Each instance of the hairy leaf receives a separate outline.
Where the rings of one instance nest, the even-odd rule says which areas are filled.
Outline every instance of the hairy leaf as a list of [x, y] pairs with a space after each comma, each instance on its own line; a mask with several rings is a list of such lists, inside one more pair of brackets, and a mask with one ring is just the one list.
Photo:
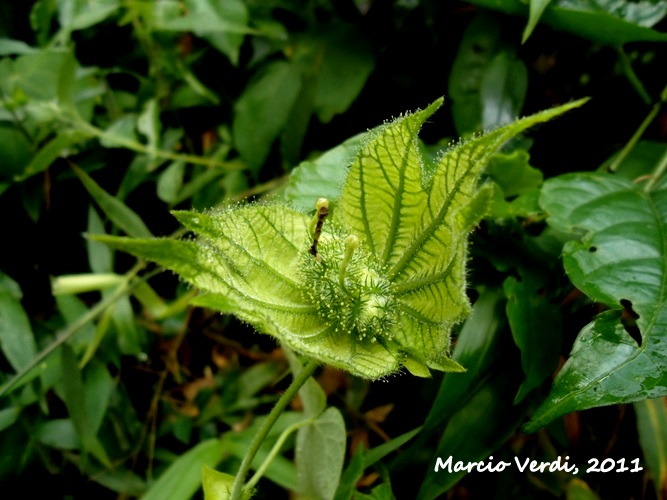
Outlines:
[[604, 174], [589, 173], [564, 175], [545, 183], [541, 200], [543, 207], [550, 215], [549, 224], [558, 229], [573, 233], [583, 233], [581, 240], [568, 242], [564, 249], [565, 268], [572, 282], [592, 299], [612, 309], [597, 317], [581, 331], [575, 342], [569, 359], [557, 377], [547, 401], [538, 409], [527, 429], [534, 430], [560, 415], [573, 411], [599, 406], [630, 402], [667, 395], [667, 358], [664, 351], [667, 338], [667, 255], [667, 191], [664, 184], [650, 193], [628, 180]]
[[421, 124], [443, 103], [440, 99], [426, 109], [402, 117], [373, 131], [358, 153], [349, 170], [342, 196], [329, 222], [326, 199], [319, 206], [315, 219], [283, 205], [253, 205], [231, 208], [219, 213], [174, 212], [178, 220], [200, 238], [196, 241], [136, 240], [100, 236], [96, 238], [169, 268], [206, 293], [198, 297], [195, 303], [237, 315], [260, 331], [272, 335], [294, 350], [362, 377], [376, 380], [398, 370], [401, 365], [419, 376], [429, 376], [427, 367], [456, 372], [462, 368], [448, 357], [450, 329], [468, 315], [470, 306], [466, 293], [465, 269], [468, 235], [486, 212], [492, 191], [488, 185], [478, 189], [478, 180], [489, 158], [506, 141], [532, 125], [543, 122], [584, 102], [580, 101], [537, 114], [455, 146], [443, 154], [428, 176], [424, 172], [417, 136]]

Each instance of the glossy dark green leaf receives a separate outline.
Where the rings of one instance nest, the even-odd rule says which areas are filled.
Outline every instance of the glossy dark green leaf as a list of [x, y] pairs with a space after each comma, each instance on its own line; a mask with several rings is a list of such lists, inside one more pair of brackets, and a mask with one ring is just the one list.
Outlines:
[[[665, 303], [667, 295], [667, 257], [666, 253], [667, 215], [667, 190], [663, 182], [656, 190], [647, 193], [641, 185], [610, 175], [589, 173], [564, 175], [546, 182], [540, 202], [549, 215], [548, 223], [557, 229], [582, 237], [580, 241], [570, 241], [565, 245], [563, 257], [566, 271], [574, 285], [594, 300], [613, 309], [598, 316], [579, 333], [567, 362], [559, 373], [549, 396], [534, 416], [526, 430], [534, 430], [564, 413], [598, 406], [630, 402], [667, 395], [667, 308]], [[622, 310], [632, 321], [625, 324], [621, 319]]]
[[613, 173], [616, 175], [632, 181], [646, 175], [650, 174], [659, 162], [661, 158], [667, 151], [667, 144], [655, 141], [639, 141], [623, 159], [616, 165], [618, 154], [612, 156], [599, 167], [598, 172], [609, 172], [613, 168]]
[[634, 403], [634, 407], [637, 418], [637, 424], [639, 439], [647, 466], [654, 483], [657, 498], [667, 496], [667, 398], [658, 399], [650, 399]]
[[562, 319], [559, 306], [550, 302], [544, 294], [543, 288], [546, 283], [535, 273], [531, 273], [529, 268], [528, 272], [522, 273], [521, 282], [513, 277], [507, 278], [504, 283], [504, 289], [508, 300], [506, 307], [507, 315], [515, 342], [521, 351], [522, 367], [526, 378], [514, 400], [518, 403], [523, 400], [530, 391], [540, 386], [553, 372], [557, 366], [561, 349], [562, 337]]
[[482, 13], [477, 15], [466, 29], [449, 76], [448, 95], [452, 100], [452, 114], [458, 135], [464, 135], [480, 130], [482, 125], [483, 104], [480, 95], [485, 72], [500, 48], [500, 25], [494, 17], [488, 14]]
[[524, 30], [522, 38], [522, 43], [525, 43], [530, 36], [545, 9], [549, 4], [553, 0], [530, 0], [529, 7], [530, 5], [529, 13], [529, 17], [528, 22]]
[[337, 489], [343, 467], [345, 453], [346, 437], [345, 424], [342, 415], [338, 409], [329, 406], [311, 425], [300, 428], [297, 433], [296, 460], [300, 492], [307, 496], [324, 500], [333, 499]]
[[493, 57], [485, 70], [482, 78], [479, 97], [481, 101], [482, 111], [482, 129], [487, 130], [512, 122], [519, 117], [521, 112], [526, 95], [528, 83], [527, 67], [511, 50], [502, 50]]
[[[657, 8], [656, 12], [638, 10], [633, 6], [638, 4], [629, 1], [605, 2], [609, 7], [618, 7], [621, 12], [630, 13], [627, 19], [620, 15], [618, 10], [611, 8], [606, 10], [600, 2], [568, 1], [552, 2], [544, 11], [541, 17], [543, 23], [557, 29], [572, 33], [596, 42], [617, 47], [630, 42], [667, 42], [667, 33], [662, 33], [642, 25], [641, 18], [645, 16], [651, 22], [660, 15], [664, 2], [654, 4]], [[519, 0], [469, 0], [474, 4], [513, 15], [528, 16], [528, 7]], [[651, 7], [650, 2], [643, 2], [646, 6]]]

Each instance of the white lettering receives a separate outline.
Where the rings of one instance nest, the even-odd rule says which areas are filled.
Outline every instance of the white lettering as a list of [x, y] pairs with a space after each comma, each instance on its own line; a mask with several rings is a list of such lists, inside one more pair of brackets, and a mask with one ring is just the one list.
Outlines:
[[528, 457], [523, 464], [522, 466], [521, 463], [520, 464], [518, 457], [515, 457], [515, 462], [520, 472], [524, 472], [524, 471], [528, 465], [528, 464], [530, 460]]
[[434, 470], [434, 472], [438, 472], [439, 469], [443, 469], [447, 468], [449, 473], [452, 473], [451, 466], [453, 458], [451, 455], [443, 464], [441, 457], [438, 457], [436, 463]]

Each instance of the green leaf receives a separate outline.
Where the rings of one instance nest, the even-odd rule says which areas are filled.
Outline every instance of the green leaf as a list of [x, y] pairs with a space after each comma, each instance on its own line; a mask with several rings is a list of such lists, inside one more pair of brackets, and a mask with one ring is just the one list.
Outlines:
[[202, 465], [202, 484], [204, 492], [204, 500], [230, 500], [235, 477], [229, 474], [220, 472], [206, 465]]
[[365, 467], [364, 464], [364, 453], [363, 446], [359, 445], [357, 448], [347, 468], [346, 468], [341, 476], [339, 484], [333, 500], [348, 500], [353, 498], [353, 492], [355, 492], [357, 483], [362, 476]]
[[297, 433], [296, 460], [299, 482], [300, 492], [308, 497], [319, 498], [325, 500], [333, 499], [337, 489], [343, 467], [345, 453], [346, 433], [344, 420], [339, 410], [330, 406], [310, 425], [300, 428]]
[[0, 410], [0, 433], [15, 423], [19, 416], [22, 408], [16, 407], [3, 408], [5, 409]]
[[36, 426], [34, 433], [36, 439], [41, 443], [54, 448], [64, 450], [79, 450], [81, 446], [79, 438], [72, 420], [68, 419], [53, 419], [42, 423]]
[[568, 500], [599, 500], [599, 496], [594, 493], [586, 482], [582, 480], [575, 477], [567, 483], [566, 498]]
[[113, 391], [115, 386], [114, 381], [107, 369], [102, 363], [97, 362], [95, 363], [90, 363], [85, 372], [83, 392], [88, 429], [87, 430], [92, 436], [96, 436], [101, 427], [103, 419], [107, 411]]
[[137, 119], [136, 126], [139, 131], [148, 139], [148, 145], [149, 155], [154, 161], [156, 152], [159, 148], [159, 144], [161, 131], [161, 126], [159, 110], [159, 106], [156, 99], [150, 99], [145, 104], [142, 112]]
[[38, 52], [38, 50], [19, 40], [15, 40], [6, 38], [0, 38], [0, 56], [19, 55], [26, 54], [30, 54]]
[[17, 127], [0, 122], [0, 142], [3, 146], [0, 150], [0, 178], [9, 179], [13, 180], [17, 177], [22, 176], [25, 168], [33, 159], [34, 152], [30, 141]]
[[437, 428], [457, 411], [474, 394], [500, 349], [500, 333], [505, 323], [504, 315], [502, 310], [504, 298], [501, 291], [492, 289], [482, 292], [475, 304], [472, 313], [463, 326], [459, 335], [452, 357], [468, 369], [464, 374], [448, 374], [444, 377], [435, 400], [424, 423], [425, 434]]
[[[460, 460], [464, 464], [485, 459], [509, 437], [519, 425], [528, 409], [526, 405], [513, 406], [511, 401], [517, 387], [508, 375], [493, 372], [466, 404], [457, 411], [449, 421], [431, 461], [417, 498], [421, 500], [428, 500], [438, 498], [452, 487], [466, 474], [465, 470], [461, 471], [454, 471], [454, 464]], [[452, 471], [446, 470], [433, 471], [439, 457], [444, 461], [453, 456]]]
[[14, 178], [17, 181], [22, 181], [29, 177], [37, 174], [49, 168], [53, 162], [67, 152], [69, 147], [79, 142], [80, 138], [77, 134], [64, 133], [57, 136], [42, 147], [27, 165], [22, 173]]
[[180, 2], [168, 1], [163, 1], [156, 5], [148, 6], [154, 10], [151, 15], [154, 29], [164, 31], [195, 32], [198, 36], [213, 33], [235, 33], [239, 34], [256, 33], [246, 25], [244, 17], [238, 15], [238, 8], [222, 7], [212, 0], [186, 0], [186, 10]]
[[469, 314], [470, 307], [465, 290], [465, 268], [468, 233], [485, 213], [490, 195], [490, 189], [477, 189], [477, 182], [491, 155], [506, 141], [530, 126], [547, 120], [584, 102], [584, 100], [536, 114], [459, 145], [446, 152], [436, 166], [432, 178], [425, 179], [415, 138], [419, 126], [434, 110], [435, 105], [388, 125], [361, 150], [356, 161], [352, 164], [339, 209], [336, 213], [353, 232], [360, 235], [382, 267], [388, 269], [387, 276], [398, 293], [403, 345], [410, 346], [410, 353], [434, 361], [449, 348], [449, 330]]
[[370, 467], [383, 458], [399, 448], [414, 438], [421, 431], [421, 427], [418, 427], [384, 443], [368, 450], [364, 452], [364, 458], [363, 463], [364, 467]]
[[[662, 33], [646, 27], [659, 19], [664, 15], [666, 3], [662, 1], [654, 3], [607, 0], [592, 2], [563, 0], [550, 2], [540, 18], [543, 23], [556, 29], [566, 31], [599, 43], [616, 47], [632, 42], [667, 42], [667, 33]], [[470, 3], [509, 14], [527, 16], [527, 7], [519, 0], [470, 0]]]
[[532, 167], [529, 162], [530, 156], [528, 152], [520, 149], [517, 149], [510, 153], [497, 153], [492, 157], [485, 172], [501, 187], [504, 197], [508, 198], [528, 193], [535, 188], [542, 185], [543, 177], [542, 172]]
[[183, 184], [185, 169], [185, 163], [181, 161], [173, 161], [160, 175], [157, 182], [157, 193], [159, 198], [163, 201], [171, 205], [173, 205], [178, 199]]
[[[239, 27], [247, 27], [248, 19], [249, 18], [247, 8], [243, 1], [239, 0], [227, 0], [224, 2], [220, 2], [213, 0], [190, 2], [199, 8], [191, 14], [198, 12], [207, 17], [213, 16]], [[239, 51], [244, 39], [244, 34], [221, 30], [205, 32], [195, 28], [194, 33], [204, 38], [213, 46], [228, 57], [234, 66], [238, 64], [239, 55]]]
[[[324, 391], [317, 381], [310, 377], [299, 391], [299, 396], [302, 402], [304, 410], [304, 416], [307, 418], [314, 418], [323, 413], [326, 408], [326, 395]], [[298, 375], [303, 367], [295, 354], [290, 350], [286, 350], [285, 353], [289, 363], [291, 371], [295, 377]]]
[[546, 7], [547, 7], [552, 0], [530, 0], [529, 7], [530, 5], [530, 12], [528, 22], [524, 30], [522, 38], [522, 43], [526, 42], [532, 33]]
[[72, 422], [85, 451], [90, 452], [105, 465], [110, 468], [111, 464], [106, 452], [97, 439], [96, 435], [100, 425], [104, 410], [101, 415], [96, 418], [97, 422], [92, 422], [91, 415], [88, 410], [91, 409], [100, 414], [94, 400], [87, 404], [86, 395], [90, 396], [90, 392], [86, 393], [80, 370], [79, 370], [74, 353], [68, 344], [64, 344], [61, 348], [62, 358], [62, 385], [65, 403]]
[[453, 101], [452, 114], [457, 131], [461, 136], [480, 130], [482, 126], [483, 103], [480, 95], [485, 72], [500, 48], [500, 25], [495, 18], [485, 13], [481, 13], [476, 15], [465, 31], [450, 73], [448, 85], [448, 94]]
[[314, 107], [318, 117], [323, 123], [329, 122], [335, 115], [346, 111], [359, 94], [376, 64], [370, 43], [364, 38], [355, 26], [346, 25], [334, 25], [325, 32], [321, 39], [322, 51], [321, 61], [317, 73], [317, 87], [315, 95]]
[[289, 183], [285, 191], [285, 199], [290, 202], [297, 208], [303, 211], [309, 211], [313, 209], [317, 200], [322, 197], [332, 200], [340, 198], [348, 170], [347, 168], [360, 148], [368, 133], [361, 133], [352, 137], [335, 147], [325, 152], [316, 159], [302, 162], [291, 171]]
[[523, 400], [530, 391], [540, 386], [554, 371], [558, 364], [562, 340], [562, 319], [559, 306], [551, 303], [542, 291], [545, 283], [537, 274], [529, 269], [521, 274], [521, 282], [513, 277], [507, 278], [504, 283], [504, 289], [508, 300], [506, 308], [508, 318], [516, 345], [521, 351], [522, 367], [526, 377], [515, 399], [517, 403]]
[[[558, 375], [548, 398], [535, 414], [527, 429], [533, 431], [564, 413], [598, 406], [630, 402], [667, 395], [667, 366], [664, 355], [664, 346], [667, 335], [667, 308], [664, 303], [667, 295], [665, 241], [667, 230], [667, 190], [664, 185], [656, 191], [645, 192], [640, 185], [610, 175], [587, 173], [564, 175], [545, 182], [540, 203], [549, 214], [548, 224], [564, 232], [584, 234], [580, 241], [570, 241], [565, 245], [563, 258], [566, 271], [574, 285], [594, 300], [613, 309], [598, 316], [579, 333], [568, 360]], [[625, 324], [621, 319], [622, 309], [636, 321], [637, 335], [631, 336], [634, 326]]]
[[76, 173], [92, 197], [109, 219], [130, 236], [139, 237], [150, 237], [151, 233], [138, 215], [117, 198], [114, 197], [105, 191], [87, 174], [82, 170], [76, 167], [73, 167]]
[[[655, 169], [663, 155], [667, 154], [667, 146], [664, 142], [646, 141], [639, 141], [614, 169], [613, 173], [616, 175], [632, 181], [646, 175], [648, 175]], [[598, 170], [600, 172], [608, 172], [620, 153], [612, 156], [601, 165]]]
[[62, 27], [73, 31], [88, 28], [103, 21], [113, 14], [120, 6], [119, 0], [96, 0], [92, 1], [86, 0], [60, 0], [60, 5], [59, 20]]
[[269, 154], [273, 141], [277, 138], [284, 126], [301, 87], [301, 74], [298, 66], [284, 61], [278, 61], [270, 64], [254, 81], [249, 84], [234, 106], [233, 136], [235, 144], [242, 158], [253, 172], [257, 172]]
[[19, 56], [13, 63], [13, 84], [24, 92], [29, 98], [37, 100], [45, 100], [58, 99], [58, 76], [71, 57], [70, 51], [52, 50], [54, 51], [41, 51], [36, 53]]
[[117, 148], [125, 146], [128, 142], [138, 143], [138, 138], [136, 132], [138, 125], [138, 119], [136, 115], [132, 114], [127, 114], [116, 120], [105, 130], [103, 135], [100, 138], [101, 145], [108, 148]]
[[121, 297], [116, 303], [112, 315], [111, 320], [116, 332], [116, 336], [121, 354], [129, 355], [138, 355], [143, 351], [144, 337], [141, 331], [135, 323], [135, 317], [128, 295]]
[[219, 439], [210, 439], [201, 442], [196, 446], [184, 453], [173, 462], [142, 497], [142, 500], [163, 500], [167, 498], [171, 500], [189, 500], [201, 485], [202, 465], [213, 467], [221, 460], [224, 452], [223, 441]]
[[470, 308], [465, 289], [465, 269], [468, 234], [486, 212], [492, 190], [487, 186], [477, 188], [478, 181], [490, 157], [504, 142], [534, 124], [540, 123], [584, 103], [580, 101], [531, 116], [445, 151], [429, 176], [424, 175], [417, 139], [419, 127], [442, 103], [438, 100], [428, 108], [380, 127], [366, 142], [351, 167], [333, 221], [324, 223], [328, 211], [323, 203], [314, 219], [281, 205], [254, 205], [230, 208], [219, 214], [175, 212], [176, 219], [200, 237], [199, 241], [141, 240], [95, 237], [118, 248], [160, 263], [205, 292], [195, 303], [234, 314], [298, 352], [365, 378], [375, 379], [396, 371], [403, 362], [425, 376], [427, 367], [460, 372], [461, 366], [447, 358], [450, 329], [467, 316]]
[[20, 302], [20, 298], [8, 288], [2, 287], [0, 291], [0, 349], [7, 360], [14, 370], [18, 372], [29, 365], [36, 356], [37, 352], [37, 347], [29, 320]]
[[637, 417], [637, 424], [640, 442], [645, 459], [654, 482], [657, 498], [667, 494], [667, 401], [664, 397], [660, 399], [650, 399], [633, 404]]
[[480, 93], [482, 108], [482, 129], [489, 129], [512, 122], [520, 115], [527, 92], [528, 80], [527, 69], [524, 63], [511, 51], [505, 50], [496, 54], [485, 69], [481, 82]]
[[[88, 238], [86, 241], [88, 260], [89, 265], [92, 272], [98, 274], [106, 274], [112, 272], [113, 268], [113, 259], [112, 254], [107, 246]], [[90, 204], [88, 212], [87, 234], [106, 234], [103, 223], [96, 209]]]

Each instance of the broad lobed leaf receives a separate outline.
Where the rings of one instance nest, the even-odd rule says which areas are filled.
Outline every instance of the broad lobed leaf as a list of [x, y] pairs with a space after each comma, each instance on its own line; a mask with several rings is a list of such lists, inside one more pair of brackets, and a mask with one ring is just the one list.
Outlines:
[[[413, 375], [428, 376], [428, 367], [457, 372], [462, 367], [447, 358], [450, 329], [468, 315], [470, 307], [466, 292], [467, 236], [487, 210], [493, 193], [489, 185], [478, 188], [477, 183], [490, 156], [506, 141], [529, 127], [582, 104], [583, 100], [534, 115], [453, 147], [442, 155], [431, 177], [425, 176], [417, 135], [421, 125], [443, 103], [441, 98], [424, 110], [404, 116], [369, 133], [350, 168], [341, 199], [334, 212], [336, 220], [328, 222], [324, 212], [313, 219], [287, 206], [258, 204], [231, 208], [218, 213], [175, 212], [176, 219], [200, 237], [197, 241], [131, 240], [101, 236], [97, 239], [156, 262], [180, 274], [187, 281], [204, 291], [194, 302], [234, 314], [301, 353], [368, 379], [380, 378], [398, 370], [402, 363]], [[322, 233], [315, 237], [317, 223]]]
[[[569, 359], [557, 377], [547, 401], [538, 409], [527, 429], [534, 430], [556, 417], [571, 411], [605, 405], [624, 403], [667, 395], [667, 223], [667, 190], [663, 185], [649, 192], [628, 180], [605, 174], [589, 173], [565, 175], [545, 183], [541, 200], [543, 206], [551, 215], [549, 223], [559, 229], [575, 234], [584, 233], [580, 241], [569, 241], [564, 248], [565, 269], [574, 284], [594, 300], [613, 309], [598, 316], [579, 333]], [[633, 338], [627, 330], [621, 315], [624, 308], [626, 316], [634, 316], [639, 335]]]

